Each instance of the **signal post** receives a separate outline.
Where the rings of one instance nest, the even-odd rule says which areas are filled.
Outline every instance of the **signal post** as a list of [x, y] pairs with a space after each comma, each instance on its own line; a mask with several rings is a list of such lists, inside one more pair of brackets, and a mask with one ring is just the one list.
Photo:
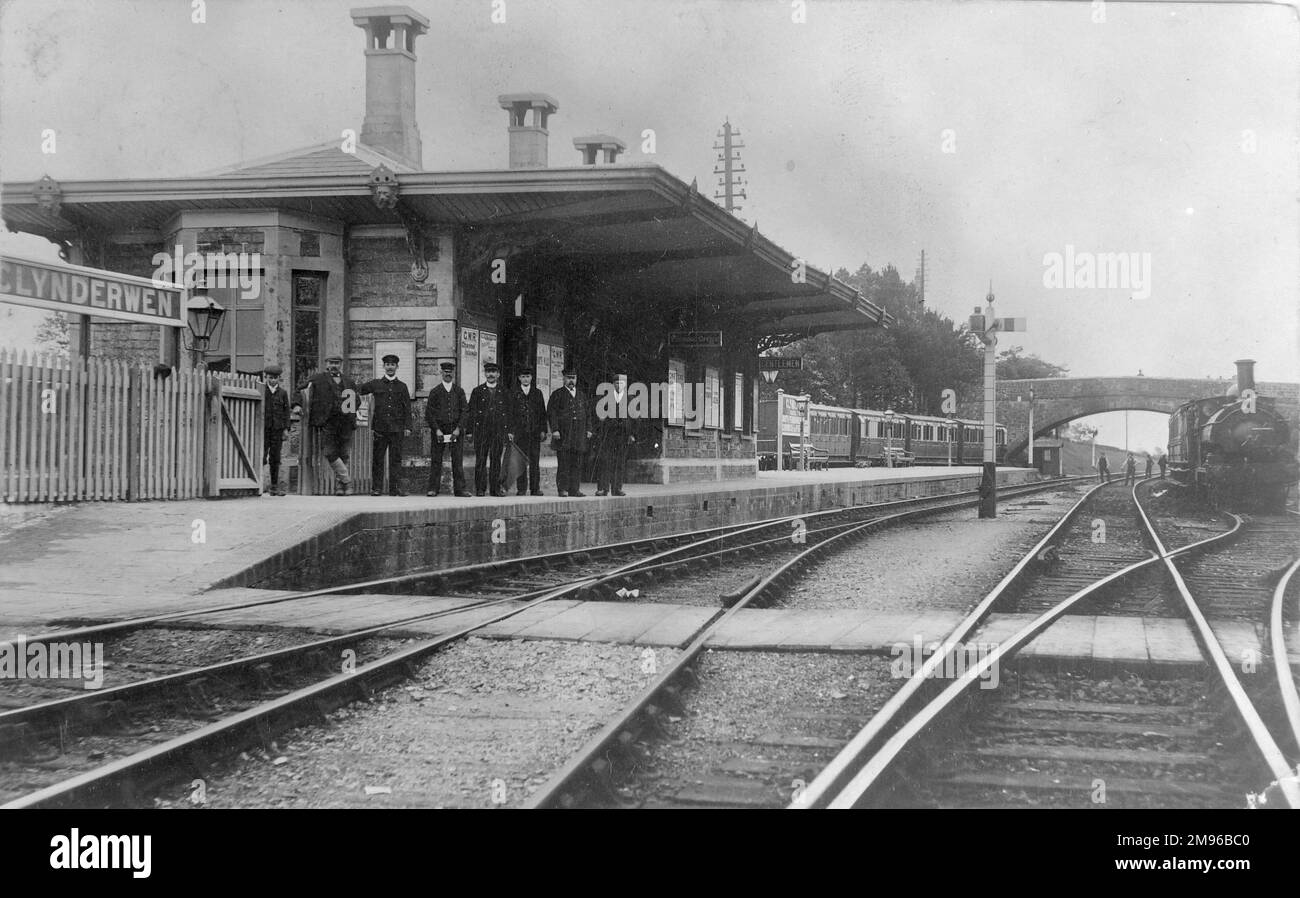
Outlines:
[[997, 331], [1013, 332], [1026, 330], [1026, 318], [993, 318], [994, 295], [991, 288], [986, 298], [987, 307], [983, 312], [977, 305], [970, 319], [970, 328], [981, 340], [984, 346], [984, 437], [983, 474], [979, 491], [980, 495], [979, 518], [995, 518], [997, 497], [996, 468], [996, 361]]

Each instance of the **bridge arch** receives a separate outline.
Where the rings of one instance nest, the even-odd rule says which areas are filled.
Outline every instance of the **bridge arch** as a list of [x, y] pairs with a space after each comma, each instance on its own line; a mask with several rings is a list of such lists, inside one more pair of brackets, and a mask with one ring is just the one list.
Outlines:
[[[1185, 402], [1209, 396], [1224, 395], [1236, 381], [1227, 379], [1185, 379], [1146, 377], [1109, 377], [1105, 378], [1050, 378], [999, 381], [997, 385], [997, 421], [1008, 428], [1007, 459], [1013, 463], [1025, 460], [1029, 437], [1029, 391], [1034, 391], [1034, 431], [1039, 435], [1077, 419], [1107, 412], [1131, 410], [1170, 413]], [[1294, 423], [1300, 423], [1300, 384], [1260, 381], [1256, 386], [1260, 395], [1275, 399], [1280, 411]], [[983, 419], [982, 401], [960, 402], [958, 414], [965, 418]]]

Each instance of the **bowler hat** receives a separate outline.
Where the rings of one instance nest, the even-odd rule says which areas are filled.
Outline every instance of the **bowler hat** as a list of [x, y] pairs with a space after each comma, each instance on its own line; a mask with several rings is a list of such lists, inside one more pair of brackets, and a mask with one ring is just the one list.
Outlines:
[[325, 363], [333, 362], [337, 362], [342, 363], [343, 359], [340, 355], [330, 355], [325, 358]]

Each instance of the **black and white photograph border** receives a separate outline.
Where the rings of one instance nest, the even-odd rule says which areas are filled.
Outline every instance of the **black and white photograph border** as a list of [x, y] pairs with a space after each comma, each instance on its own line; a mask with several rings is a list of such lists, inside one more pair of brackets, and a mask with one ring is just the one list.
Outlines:
[[[1300, 25], [1296, 6], [1272, 3], [733, 0], [638, 2], [477, 0], [362, 6], [359, 0], [6, 0], [0, 12], [0, 806], [8, 808], [1300, 809], [1300, 465], [1300, 169]], [[109, 864], [73, 834], [51, 867]], [[1162, 848], [1249, 854], [1223, 830], [1218, 843], [1160, 842]], [[147, 844], [113, 858], [148, 877]], [[1115, 842], [1116, 866], [1153, 845]]]

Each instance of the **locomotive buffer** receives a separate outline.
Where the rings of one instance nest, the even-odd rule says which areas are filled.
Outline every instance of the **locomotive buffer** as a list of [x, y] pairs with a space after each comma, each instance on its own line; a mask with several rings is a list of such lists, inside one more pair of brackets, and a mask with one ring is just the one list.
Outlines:
[[[979, 518], [996, 518], [996, 349], [998, 332], [1022, 332], [1026, 330], [1026, 318], [993, 318], [994, 295], [991, 287], [987, 296], [987, 308], [984, 312], [977, 306], [970, 318], [970, 328], [981, 340], [984, 345], [984, 430], [983, 475], [980, 490]], [[1029, 440], [1032, 444], [1034, 434], [1030, 433]]]

